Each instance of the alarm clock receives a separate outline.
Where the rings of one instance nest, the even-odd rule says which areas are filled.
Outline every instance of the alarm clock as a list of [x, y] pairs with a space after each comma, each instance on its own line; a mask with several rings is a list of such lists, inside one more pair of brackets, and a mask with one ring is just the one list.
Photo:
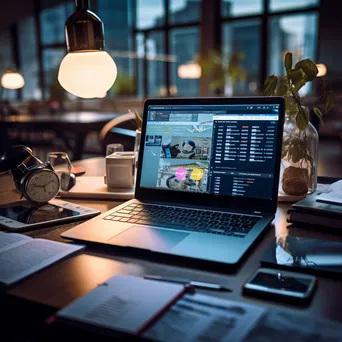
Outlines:
[[[58, 193], [60, 189], [60, 179], [49, 162], [44, 162], [44, 163], [37, 158], [29, 147], [21, 145], [16, 145], [2, 155], [0, 159], [0, 172], [11, 171], [13, 180], [18, 191], [29, 201], [34, 204], [39, 204], [46, 203], [55, 197]], [[31, 161], [34, 165], [28, 166]]]

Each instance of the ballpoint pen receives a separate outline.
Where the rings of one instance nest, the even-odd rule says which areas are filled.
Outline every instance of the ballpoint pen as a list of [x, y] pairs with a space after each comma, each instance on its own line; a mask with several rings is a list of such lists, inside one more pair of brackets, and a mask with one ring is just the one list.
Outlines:
[[210, 290], [224, 291], [228, 292], [232, 292], [232, 290], [224, 286], [218, 284], [203, 282], [195, 281], [179, 278], [168, 277], [164, 277], [156, 275], [146, 275], [142, 278], [152, 280], [168, 282], [177, 283], [186, 285], [190, 285], [196, 288], [200, 288]]

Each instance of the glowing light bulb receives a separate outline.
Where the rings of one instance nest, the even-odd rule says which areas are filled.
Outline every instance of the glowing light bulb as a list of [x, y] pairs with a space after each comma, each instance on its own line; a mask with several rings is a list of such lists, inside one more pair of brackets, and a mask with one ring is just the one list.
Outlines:
[[7, 89], [19, 89], [23, 87], [25, 83], [23, 76], [19, 73], [15, 71], [12, 71], [8, 70], [2, 75], [1, 82], [2, 87], [6, 88]]
[[111, 88], [115, 81], [117, 76], [117, 68], [115, 62], [107, 52], [103, 51], [81, 51], [67, 54], [62, 61], [59, 69], [58, 80], [62, 87], [70, 93], [81, 98], [91, 98], [102, 97]]
[[316, 64], [317, 68], [318, 68], [318, 72], [317, 77], [322, 77], [326, 75], [327, 73], [327, 69], [325, 65], [323, 64]]

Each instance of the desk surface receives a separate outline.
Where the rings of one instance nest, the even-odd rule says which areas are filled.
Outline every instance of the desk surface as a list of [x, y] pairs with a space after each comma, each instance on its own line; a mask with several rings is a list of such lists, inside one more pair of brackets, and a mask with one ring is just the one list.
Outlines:
[[[286, 214], [289, 204], [284, 203], [279, 205], [273, 224], [263, 237], [249, 252], [245, 261], [235, 272], [229, 272], [225, 269], [210, 269], [199, 266], [195, 269], [193, 265], [176, 263], [170, 259], [165, 263], [159, 263], [156, 255], [138, 255], [128, 251], [111, 247], [97, 246], [89, 246], [83, 254], [61, 262], [29, 278], [8, 291], [8, 295], [39, 304], [43, 304], [55, 310], [64, 306], [95, 287], [99, 283], [113, 275], [120, 273], [126, 273], [139, 275], [146, 274], [156, 274], [166, 276], [180, 277], [193, 280], [223, 284], [233, 289], [232, 293], [205, 291], [201, 292], [224, 298], [242, 301], [270, 307], [281, 307], [274, 302], [242, 296], [241, 289], [243, 284], [259, 266], [260, 259], [264, 251], [277, 235], [297, 235], [331, 240], [342, 241], [342, 236], [315, 232], [299, 228], [287, 229]], [[342, 293], [342, 281], [330, 278], [318, 277], [319, 283], [317, 291], [309, 307], [298, 308], [288, 305], [280, 305], [289, 309], [304, 312], [311, 315], [342, 321], [341, 299]], [[35, 230], [27, 233], [27, 235], [53, 240], [64, 241], [59, 235], [78, 223], [69, 224]], [[9, 177], [2, 175], [0, 179], [0, 204], [13, 200], [18, 200], [19, 196], [16, 192]], [[86, 167], [86, 176], [99, 176], [103, 174], [104, 162], [102, 158], [94, 158], [75, 163]], [[103, 212], [112, 208], [121, 203], [117, 201], [69, 200], [72, 202], [96, 208]]]

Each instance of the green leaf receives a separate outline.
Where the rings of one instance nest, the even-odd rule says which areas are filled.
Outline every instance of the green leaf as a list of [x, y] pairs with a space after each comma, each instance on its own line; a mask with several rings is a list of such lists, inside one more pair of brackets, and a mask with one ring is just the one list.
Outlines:
[[305, 75], [306, 75], [303, 69], [301, 68], [297, 69], [293, 69], [288, 71], [288, 76], [291, 80], [293, 83], [297, 82], [301, 80], [305, 80]]
[[334, 101], [335, 95], [333, 92], [330, 92], [327, 98], [326, 103], [325, 110], [325, 114], [326, 114], [331, 110], [334, 105]]
[[309, 122], [309, 113], [307, 109], [305, 108], [301, 108], [298, 112], [298, 113], [296, 117], [296, 123], [299, 129], [304, 131], [307, 127]]
[[264, 96], [272, 96], [277, 86], [278, 80], [278, 79], [276, 76], [272, 75], [268, 77], [267, 78], [264, 83], [263, 92]]
[[319, 118], [322, 124], [323, 124], [322, 115], [323, 117], [323, 115], [320, 109], [316, 107], [313, 107], [313, 111], [315, 115]]
[[289, 115], [296, 115], [298, 112], [298, 105], [295, 103], [291, 103], [293, 104], [290, 104], [288, 111], [289, 111]]
[[288, 52], [287, 54], [286, 52], [285, 59], [285, 67], [287, 71], [291, 70], [292, 66], [292, 53]]
[[295, 66], [295, 69], [303, 69], [303, 70], [306, 75], [306, 79], [309, 81], [313, 81], [316, 77], [318, 73], [318, 69], [316, 65], [313, 61], [309, 59], [299, 61]]
[[276, 93], [277, 96], [285, 96], [287, 92], [287, 83], [286, 78], [283, 78], [280, 82], [280, 84]]
[[284, 95], [285, 105], [285, 111], [288, 111], [290, 106], [290, 96], [288, 93]]

